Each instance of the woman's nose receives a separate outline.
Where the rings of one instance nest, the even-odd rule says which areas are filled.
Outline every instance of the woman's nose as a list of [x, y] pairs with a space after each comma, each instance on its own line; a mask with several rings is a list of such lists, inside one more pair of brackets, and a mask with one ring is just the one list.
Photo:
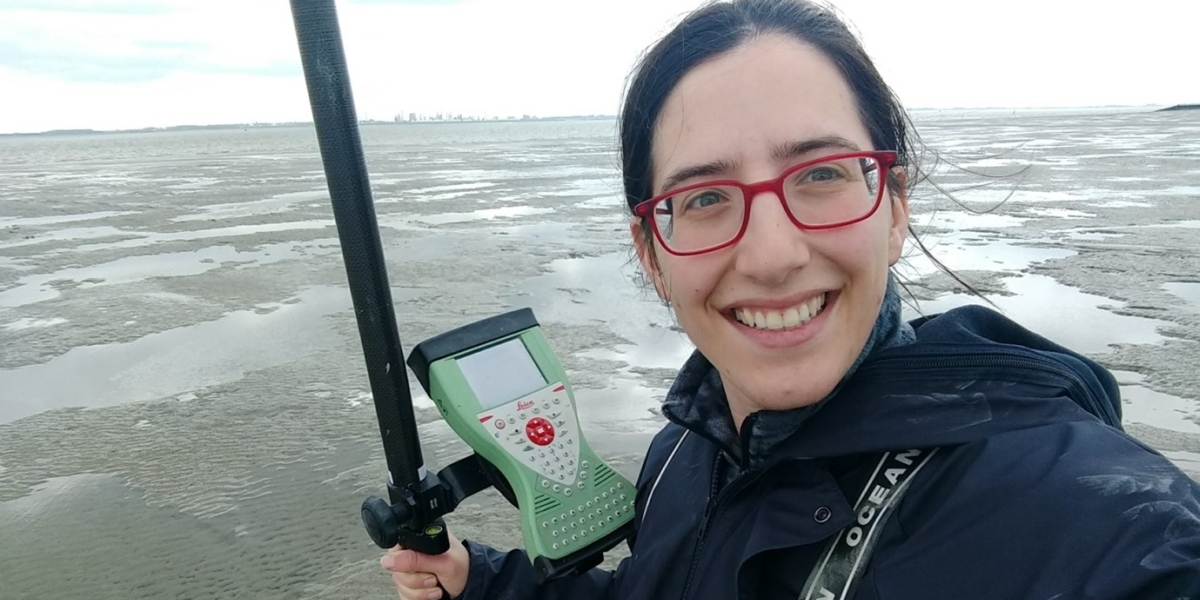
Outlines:
[[771, 191], [756, 194], [749, 202], [746, 229], [737, 246], [736, 268], [748, 276], [767, 284], [780, 283], [793, 271], [807, 264], [811, 258], [806, 233], [798, 228], [791, 220], [785, 209], [781, 198]]

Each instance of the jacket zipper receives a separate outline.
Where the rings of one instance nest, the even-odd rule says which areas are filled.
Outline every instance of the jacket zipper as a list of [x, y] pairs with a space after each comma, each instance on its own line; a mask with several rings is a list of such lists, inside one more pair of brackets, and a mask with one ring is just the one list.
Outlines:
[[736, 477], [722, 490], [718, 490], [721, 462], [724, 458], [718, 455], [713, 468], [709, 497], [710, 501], [699, 530], [696, 547], [683, 591], [680, 598], [684, 600], [689, 597], [691, 588], [701, 559], [710, 523], [716, 520], [725, 504], [725, 500], [734, 496], [758, 479], [762, 472], [757, 470]]
[[1111, 405], [1102, 401], [1084, 381], [1072, 370], [1044, 360], [1038, 360], [1007, 354], [989, 353], [982, 355], [960, 356], [948, 355], [912, 357], [885, 358], [863, 367], [864, 371], [877, 370], [885, 367], [898, 368], [906, 370], [925, 369], [937, 370], [958, 367], [972, 368], [987, 367], [1007, 367], [1033, 370], [1058, 376], [1067, 381], [1072, 398], [1078, 398], [1089, 413], [1103, 418], [1108, 423], [1119, 423], [1119, 417], [1114, 413]]

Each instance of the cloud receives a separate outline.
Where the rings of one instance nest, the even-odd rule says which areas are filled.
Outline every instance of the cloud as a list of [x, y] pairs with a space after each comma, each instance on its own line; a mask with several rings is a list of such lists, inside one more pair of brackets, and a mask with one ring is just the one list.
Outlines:
[[[310, 118], [289, 2], [281, 0], [0, 0], [0, 89], [22, 91], [6, 97], [6, 111], [0, 111], [0, 132], [68, 128], [129, 128], [183, 124], [295, 120]], [[607, 0], [600, 2], [545, 0], [338, 0], [337, 7], [359, 117], [390, 120], [395, 114], [448, 112], [492, 116], [615, 113], [627, 75], [641, 52], [702, 0]], [[1139, 11], [1100, 11], [1079, 0], [1009, 0], [997, 6], [949, 0], [914, 0], [902, 3], [873, 0], [833, 0], [855, 24], [883, 76], [909, 107], [1018, 106], [1172, 103], [1200, 101], [1200, 79], [1185, 76], [1193, 23], [1200, 18], [1200, 4], [1163, 0], [1139, 0]]]
[[4, 12], [17, 11], [31, 11], [85, 14], [132, 15], [154, 15], [168, 14], [174, 10], [171, 3], [167, 2], [143, 1], [138, 2], [128, 1], [99, 4], [93, 0], [6, 0], [3, 8]]
[[[291, 33], [286, 8], [271, 15], [280, 21], [274, 28], [261, 26], [272, 21], [255, 19], [249, 27], [240, 17], [262, 13], [214, 3], [183, 5], [177, 2], [130, 2], [97, 8], [94, 3], [56, 0], [30, 9], [31, 1], [0, 9], [0, 66], [15, 71], [81, 84], [92, 83], [137, 84], [161, 79], [175, 73], [217, 73], [277, 77], [299, 76], [301, 72], [291, 38], [280, 38], [279, 31]], [[257, 47], [264, 39], [278, 44], [274, 50]], [[266, 30], [262, 37], [256, 29]]]

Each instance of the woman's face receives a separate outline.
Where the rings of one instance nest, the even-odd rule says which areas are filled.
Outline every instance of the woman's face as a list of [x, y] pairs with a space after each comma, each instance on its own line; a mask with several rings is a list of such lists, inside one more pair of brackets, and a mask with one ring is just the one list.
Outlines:
[[[877, 317], [886, 288], [887, 270], [900, 256], [907, 226], [907, 201], [903, 190], [886, 190], [882, 205], [868, 220], [833, 230], [803, 231], [792, 225], [774, 192], [755, 197], [744, 237], [736, 245], [706, 254], [680, 257], [666, 252], [656, 239], [650, 249], [644, 241], [639, 218], [630, 226], [644, 266], [695, 346], [719, 369], [736, 425], [752, 412], [793, 408], [813, 404], [828, 394], [858, 358]], [[685, 75], [667, 99], [654, 132], [652, 153], [655, 195], [664, 192], [664, 181], [686, 169], [707, 164], [710, 175], [672, 182], [672, 188], [707, 180], [734, 179], [749, 183], [773, 178], [789, 167], [824, 155], [874, 149], [858, 113], [855, 97], [833, 64], [816, 49], [784, 36], [764, 36], [698, 66]], [[782, 151], [816, 141], [821, 143], [798, 154]], [[762, 312], [766, 327], [744, 324]], [[809, 311], [808, 321], [789, 325]]]

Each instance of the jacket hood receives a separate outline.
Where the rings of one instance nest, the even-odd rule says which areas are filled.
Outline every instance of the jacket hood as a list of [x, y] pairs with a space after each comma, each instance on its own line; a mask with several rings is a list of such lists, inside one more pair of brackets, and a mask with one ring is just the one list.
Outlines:
[[[968, 306], [912, 321], [916, 342], [884, 349], [867, 359], [832, 398], [801, 424], [768, 456], [750, 457], [749, 464], [791, 457], [816, 458], [913, 448], [958, 445], [1006, 432], [1063, 422], [1098, 419], [1114, 427], [1120, 428], [1120, 400], [1117, 382], [1101, 365], [1031, 332], [993, 310], [979, 306]], [[713, 430], [718, 416], [729, 414], [716, 370], [698, 352], [681, 370], [663, 411], [671, 420], [711, 440], [730, 453], [728, 434]], [[743, 433], [755, 436], [753, 415], [743, 425]], [[753, 448], [752, 441], [743, 436], [742, 447]]]

